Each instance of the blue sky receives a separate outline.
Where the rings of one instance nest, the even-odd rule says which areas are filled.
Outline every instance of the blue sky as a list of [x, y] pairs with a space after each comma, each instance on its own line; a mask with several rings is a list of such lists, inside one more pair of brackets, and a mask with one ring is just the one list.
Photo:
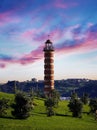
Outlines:
[[55, 48], [55, 56], [54, 60], [55, 72], [55, 79], [78, 78], [97, 79], [97, 14], [97, 0], [0, 0], [0, 82], [5, 82], [9, 80], [18, 80], [20, 81], [29, 80], [34, 77], [38, 79], [44, 79], [44, 72], [43, 47], [45, 42], [48, 38], [48, 35], [50, 35], [50, 40], [52, 41]]

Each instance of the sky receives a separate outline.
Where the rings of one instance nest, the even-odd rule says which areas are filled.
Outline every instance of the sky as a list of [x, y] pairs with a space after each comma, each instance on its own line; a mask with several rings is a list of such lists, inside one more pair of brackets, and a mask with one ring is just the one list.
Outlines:
[[39, 80], [44, 80], [44, 59], [43, 48], [47, 39], [51, 40], [55, 49], [54, 56], [54, 73], [55, 79], [81, 78], [92, 79], [97, 80], [97, 0], [0, 0], [0, 83], [6, 82], [9, 80], [16, 80], [21, 81], [30, 80], [35, 77]]

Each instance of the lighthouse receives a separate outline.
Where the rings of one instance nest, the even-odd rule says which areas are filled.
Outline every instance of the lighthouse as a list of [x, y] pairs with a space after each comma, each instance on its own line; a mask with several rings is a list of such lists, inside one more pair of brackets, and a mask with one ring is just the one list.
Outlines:
[[48, 97], [50, 96], [50, 92], [54, 89], [54, 50], [53, 43], [48, 39], [45, 43], [44, 50], [43, 48], [44, 54], [44, 92], [45, 96], [49, 96]]

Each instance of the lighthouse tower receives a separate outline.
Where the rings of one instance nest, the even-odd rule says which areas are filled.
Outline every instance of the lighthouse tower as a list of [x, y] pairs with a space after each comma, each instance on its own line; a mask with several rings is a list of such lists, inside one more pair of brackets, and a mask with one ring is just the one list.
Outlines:
[[46, 96], [50, 96], [51, 89], [52, 91], [54, 88], [54, 48], [52, 43], [49, 39], [45, 42], [45, 46], [43, 50], [44, 52], [44, 93]]

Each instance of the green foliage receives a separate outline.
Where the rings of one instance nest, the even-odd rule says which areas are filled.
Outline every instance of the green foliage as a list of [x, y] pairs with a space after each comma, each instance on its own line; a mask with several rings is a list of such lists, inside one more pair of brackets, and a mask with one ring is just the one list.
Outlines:
[[71, 95], [71, 100], [79, 99], [78, 98], [78, 96], [76, 92], [72, 92]]
[[56, 90], [52, 90], [50, 93], [49, 97], [47, 97], [44, 104], [45, 104], [47, 112], [47, 116], [51, 116], [55, 114], [55, 112], [54, 108], [57, 107], [58, 107], [59, 99], [60, 98], [59, 94]]
[[53, 107], [54, 106], [54, 102], [52, 98], [47, 98], [45, 101], [45, 106], [48, 107]]
[[72, 113], [72, 116], [75, 117], [81, 117], [82, 115], [83, 104], [78, 98], [77, 93], [73, 92], [71, 95], [71, 97], [70, 101], [68, 105], [69, 108]]
[[47, 112], [47, 116], [51, 116], [54, 115], [54, 106], [55, 104], [53, 98], [47, 98], [44, 103], [46, 107]]
[[95, 112], [97, 109], [97, 99], [91, 99], [89, 104], [90, 108], [90, 113], [95, 113]]
[[81, 101], [77, 99], [73, 99], [75, 100], [71, 100], [68, 105], [69, 108], [72, 113], [72, 116], [75, 117], [81, 117], [83, 105]]
[[5, 98], [1, 98], [3, 99], [0, 99], [0, 117], [2, 117], [7, 114], [7, 108], [10, 106], [8, 104], [9, 100]]
[[14, 110], [12, 111], [12, 115], [16, 118], [23, 119], [28, 118], [30, 116], [30, 112], [32, 108], [32, 100], [25, 94], [21, 92], [20, 92], [16, 94], [15, 97], [15, 103], [14, 103], [11, 105]]
[[89, 100], [89, 95], [86, 93], [84, 93], [81, 99], [81, 100], [84, 104], [88, 104]]
[[34, 93], [33, 88], [31, 88], [29, 92], [29, 96], [31, 99], [32, 100], [33, 100], [35, 96], [35, 91]]
[[51, 96], [54, 103], [54, 107], [58, 107], [58, 104], [60, 99], [60, 95], [58, 91], [54, 89], [54, 90], [51, 91]]

